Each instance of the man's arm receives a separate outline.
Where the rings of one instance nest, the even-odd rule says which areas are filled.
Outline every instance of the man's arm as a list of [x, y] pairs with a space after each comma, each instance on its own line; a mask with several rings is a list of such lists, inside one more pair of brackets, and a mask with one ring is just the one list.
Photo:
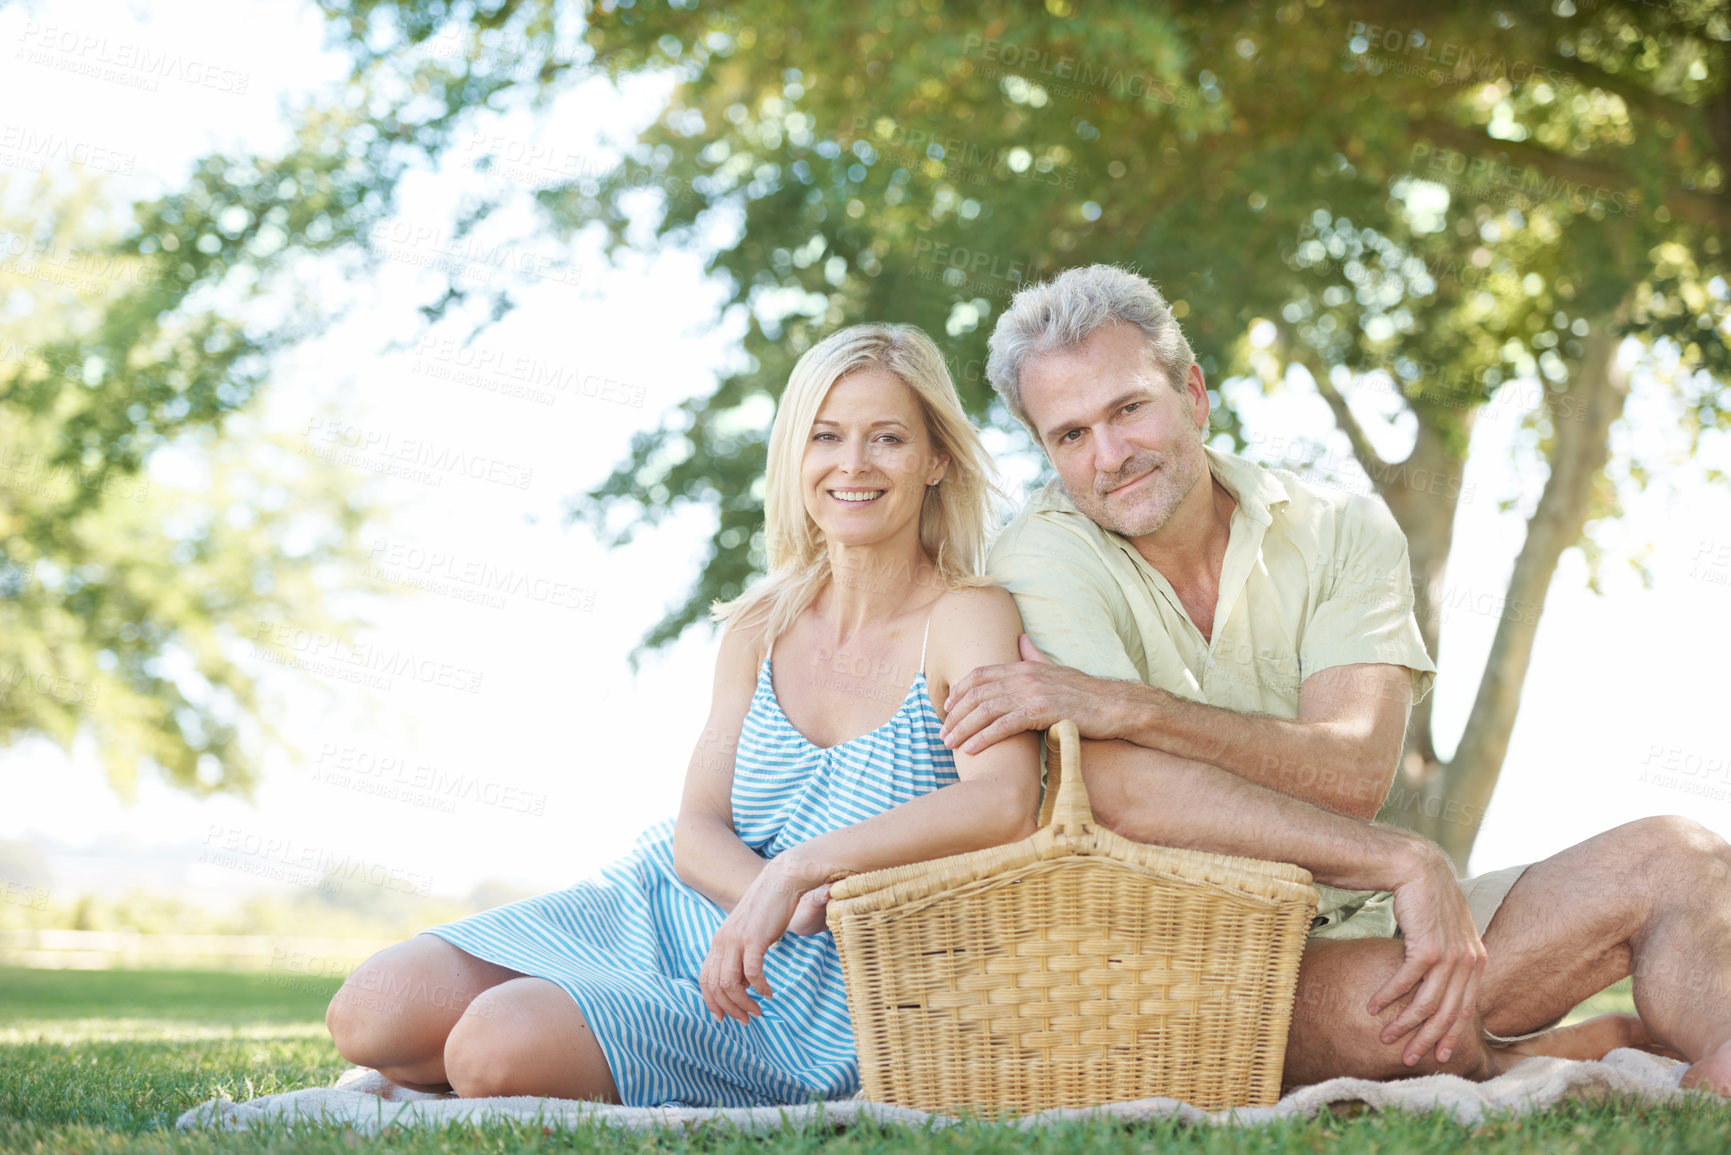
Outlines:
[[1301, 683], [1296, 720], [1244, 713], [1197, 702], [1139, 682], [1095, 678], [1045, 659], [1024, 636], [1021, 663], [979, 668], [952, 689], [944, 738], [950, 747], [973, 753], [1017, 732], [1044, 729], [1067, 717], [1076, 722], [1084, 738], [1122, 741], [1221, 768], [1246, 780], [1354, 818], [1370, 820], [1387, 795], [1402, 745], [1411, 704], [1411, 672], [1403, 666], [1360, 663], [1321, 670]]
[[1404, 965], [1371, 999], [1367, 1010], [1375, 1016], [1410, 990], [1415, 994], [1405, 1011], [1383, 1031], [1386, 1044], [1406, 1037], [1405, 1061], [1411, 1066], [1434, 1047], [1438, 1061], [1446, 1062], [1473, 1024], [1478, 985], [1487, 956], [1448, 858], [1439, 848], [1409, 831], [1367, 824], [1327, 812], [1214, 767], [1119, 741], [1084, 741], [1081, 763], [1096, 819], [1133, 840], [1250, 857], [1288, 861], [1308, 869], [1320, 882], [1348, 889], [1391, 889], [1406, 951]]
[[[1107, 556], [1088, 556], [1061, 530], [1032, 521], [999, 541], [989, 567], [1018, 600], [1030, 639], [1022, 643], [1022, 663], [984, 668], [952, 688], [943, 740], [953, 748], [977, 750], [1014, 733], [1073, 718], [1085, 738], [1119, 739], [1223, 768], [1245, 779], [1340, 813], [1367, 820], [1375, 815], [1393, 782], [1416, 686], [1421, 697], [1434, 670], [1413, 617], [1410, 567], [1404, 535], [1381, 502], [1354, 498], [1339, 511], [1336, 544], [1327, 555], [1315, 609], [1301, 632], [1297, 666], [1304, 671], [1294, 719], [1243, 713], [1194, 701], [1144, 684], [1124, 651], [1129, 642], [1106, 607], [1114, 589]], [[1032, 639], [1056, 659], [1056, 665], [1042, 658]]]

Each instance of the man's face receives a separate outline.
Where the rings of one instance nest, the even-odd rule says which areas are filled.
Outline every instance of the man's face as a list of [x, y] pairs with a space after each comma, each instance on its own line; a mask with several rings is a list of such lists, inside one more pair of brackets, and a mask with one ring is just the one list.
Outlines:
[[1155, 365], [1141, 330], [1119, 321], [1097, 330], [1075, 348], [1035, 356], [1026, 363], [1021, 375], [1022, 405], [1074, 504], [1101, 527], [1134, 539], [1157, 533], [1208, 473], [1200, 435], [1210, 410], [1201, 370], [1193, 366], [1181, 391], [1173, 389]]

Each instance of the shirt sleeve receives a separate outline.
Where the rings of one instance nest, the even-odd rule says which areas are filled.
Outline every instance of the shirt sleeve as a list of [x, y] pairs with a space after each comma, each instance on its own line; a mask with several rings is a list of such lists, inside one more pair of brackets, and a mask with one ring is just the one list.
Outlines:
[[1414, 702], [1422, 698], [1434, 682], [1435, 666], [1427, 652], [1415, 618], [1411, 568], [1405, 536], [1386, 507], [1378, 500], [1356, 496], [1342, 509], [1331, 567], [1318, 607], [1306, 624], [1298, 651], [1303, 678], [1323, 669], [1349, 664], [1374, 663], [1406, 666], [1412, 673]]
[[1024, 629], [1042, 653], [1054, 661], [1096, 677], [1133, 681], [1143, 680], [1131, 654], [1134, 629], [1125, 596], [1106, 571], [1106, 563], [1086, 540], [1048, 516], [1034, 515], [1012, 524], [991, 550], [987, 571], [1013, 595], [1023, 620]]

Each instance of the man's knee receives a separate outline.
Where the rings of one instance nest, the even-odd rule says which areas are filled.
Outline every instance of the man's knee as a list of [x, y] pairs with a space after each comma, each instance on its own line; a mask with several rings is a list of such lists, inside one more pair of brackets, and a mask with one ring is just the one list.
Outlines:
[[1483, 1035], [1482, 1019], [1476, 1014], [1461, 1032], [1448, 1062], [1437, 1062], [1434, 1046], [1415, 1064], [1407, 1067], [1403, 1058], [1409, 1037], [1385, 1044], [1380, 1037], [1386, 1025], [1396, 1020], [1412, 1000], [1410, 991], [1374, 1017], [1367, 1009], [1371, 998], [1396, 972], [1404, 961], [1404, 945], [1400, 940], [1368, 939], [1341, 941], [1312, 941], [1307, 949], [1295, 995], [1292, 1031], [1289, 1037], [1285, 1081], [1289, 1086], [1342, 1076], [1381, 1079], [1443, 1073], [1474, 1079], [1489, 1077], [1489, 1053]]
[[1285, 1080], [1288, 1085], [1306, 1084], [1342, 1076], [1383, 1080], [1434, 1074], [1451, 1074], [1479, 1082], [1492, 1074], [1490, 1050], [1483, 1034], [1482, 1018], [1475, 1013], [1459, 1037], [1447, 1061], [1438, 1061], [1434, 1045], [1409, 1066], [1403, 1056], [1411, 1035], [1384, 1044], [1381, 1035], [1386, 1021], [1403, 1010], [1409, 1000], [1403, 997], [1381, 1017], [1371, 1016], [1362, 1004], [1343, 1008], [1337, 1017], [1310, 1017], [1296, 1022], [1289, 1038]]
[[1644, 877], [1661, 886], [1675, 885], [1677, 872], [1682, 872], [1690, 882], [1731, 880], [1731, 847], [1722, 837], [1693, 820], [1679, 815], [1663, 815], [1639, 819], [1618, 828], [1634, 861], [1629, 865], [1639, 868], [1631, 871], [1631, 877]]

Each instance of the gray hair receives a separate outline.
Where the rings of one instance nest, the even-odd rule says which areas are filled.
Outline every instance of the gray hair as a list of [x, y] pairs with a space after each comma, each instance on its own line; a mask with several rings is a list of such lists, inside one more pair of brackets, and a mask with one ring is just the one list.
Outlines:
[[1021, 402], [1021, 375], [1029, 358], [1076, 347], [1102, 326], [1119, 321], [1137, 326], [1144, 334], [1156, 365], [1173, 389], [1182, 391], [1195, 357], [1164, 297], [1147, 279], [1114, 265], [1097, 264], [1066, 270], [1053, 279], [1021, 289], [998, 320], [988, 343], [987, 379], [1011, 413], [1039, 438], [1039, 431], [1033, 427]]

